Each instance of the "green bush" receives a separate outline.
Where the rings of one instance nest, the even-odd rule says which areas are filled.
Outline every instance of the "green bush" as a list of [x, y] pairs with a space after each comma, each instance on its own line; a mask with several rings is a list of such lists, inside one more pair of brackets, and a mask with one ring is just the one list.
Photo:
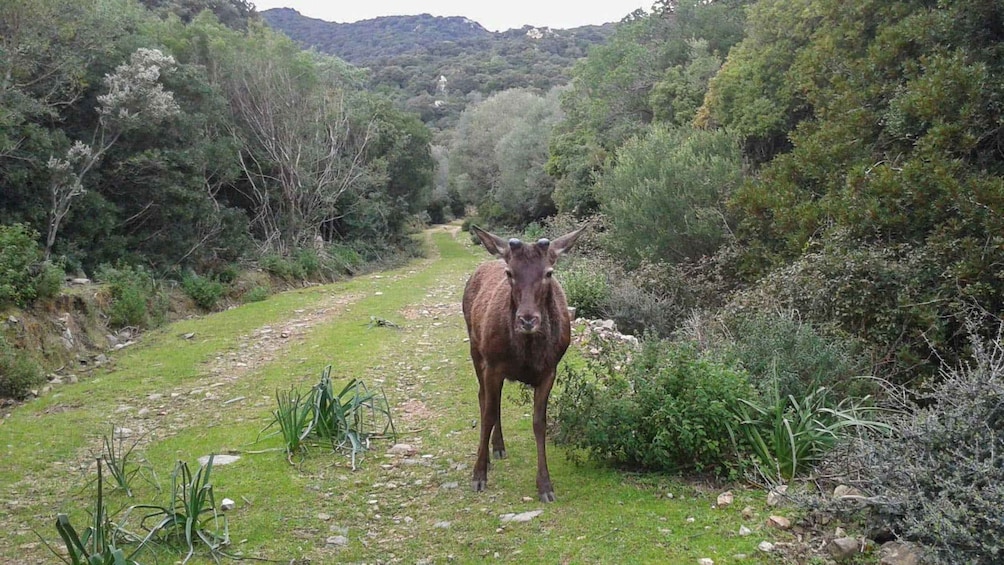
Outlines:
[[167, 299], [153, 275], [141, 266], [123, 265], [115, 267], [103, 265], [98, 269], [97, 278], [100, 282], [107, 284], [111, 302], [109, 309], [109, 322], [112, 327], [134, 326], [144, 328], [154, 327], [163, 323], [167, 310]]
[[304, 248], [299, 250], [296, 254], [296, 270], [306, 279], [312, 279], [318, 277], [322, 271], [322, 261], [316, 250]]
[[733, 409], [741, 399], [752, 398], [753, 392], [744, 373], [707, 358], [700, 357], [692, 347], [666, 341], [646, 340], [643, 347], [622, 372], [593, 361], [587, 362], [585, 368], [564, 365], [563, 388], [555, 399], [557, 429], [556, 440], [588, 451], [591, 457], [624, 465], [669, 472], [710, 472], [725, 477], [736, 470], [738, 464], [729, 435], [728, 425]]
[[729, 337], [723, 336], [709, 346], [719, 348], [730, 363], [742, 365], [748, 371], [752, 383], [762, 395], [775, 395], [782, 399], [792, 395], [798, 399], [812, 393], [823, 385], [838, 393], [859, 396], [869, 393], [869, 380], [857, 378], [870, 370], [868, 360], [860, 354], [859, 348], [852, 340], [832, 336], [819, 331], [810, 323], [802, 321], [790, 314], [755, 313], [724, 321]]
[[294, 264], [281, 255], [275, 254], [267, 254], [261, 257], [260, 262], [261, 268], [272, 275], [285, 280], [294, 280], [296, 271]]
[[224, 293], [224, 287], [222, 283], [198, 275], [194, 273], [189, 273], [182, 279], [181, 286], [185, 293], [201, 308], [205, 310], [213, 310], [221, 299]]
[[244, 303], [263, 301], [270, 295], [270, 291], [267, 287], [261, 286], [257, 286], [247, 291], [243, 296]]
[[25, 399], [31, 390], [43, 382], [44, 378], [40, 365], [25, 352], [15, 348], [0, 334], [0, 398], [9, 398], [17, 400]]
[[577, 308], [577, 316], [588, 318], [599, 318], [602, 314], [603, 306], [610, 294], [610, 285], [607, 278], [607, 270], [595, 261], [574, 260], [557, 270], [557, 276], [565, 293], [569, 306]]
[[48, 262], [43, 262], [43, 255], [36, 242], [38, 234], [23, 224], [0, 225], [0, 306], [10, 304], [25, 306], [38, 299], [52, 298], [57, 295], [62, 283], [63, 273], [61, 268]]

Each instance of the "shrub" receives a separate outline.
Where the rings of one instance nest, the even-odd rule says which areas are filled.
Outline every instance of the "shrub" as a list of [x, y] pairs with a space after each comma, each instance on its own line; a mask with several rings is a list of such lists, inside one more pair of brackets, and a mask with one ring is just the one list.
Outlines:
[[593, 458], [654, 470], [677, 472], [711, 472], [722, 477], [737, 469], [727, 424], [740, 399], [752, 397], [753, 392], [744, 373], [707, 358], [700, 357], [692, 347], [666, 341], [646, 340], [641, 352], [633, 358], [622, 372], [594, 361], [587, 361], [585, 368], [564, 365], [563, 388], [555, 399], [558, 441], [587, 450]]
[[267, 287], [261, 286], [255, 286], [243, 295], [243, 299], [244, 303], [263, 301], [270, 295], [270, 291]]
[[860, 396], [874, 391], [868, 390], [871, 380], [856, 378], [870, 370], [868, 361], [860, 353], [856, 344], [852, 340], [829, 335], [817, 330], [813, 324], [799, 320], [791, 313], [779, 314], [755, 313], [730, 318], [719, 316], [715, 321], [729, 334], [711, 338], [706, 346], [719, 350], [729, 363], [742, 365], [749, 373], [752, 384], [763, 395], [784, 399], [791, 395], [797, 398], [807, 397], [823, 385], [838, 393]]
[[0, 306], [11, 304], [25, 306], [35, 300], [54, 297], [59, 291], [63, 275], [61, 268], [43, 260], [42, 252], [36, 242], [38, 233], [22, 224], [0, 225]]
[[38, 363], [26, 352], [15, 348], [0, 334], [0, 398], [8, 398], [19, 400], [26, 398], [32, 389], [42, 383], [44, 379], [42, 369]]
[[224, 286], [219, 282], [198, 275], [194, 273], [189, 273], [183, 279], [181, 285], [185, 293], [201, 308], [205, 310], [210, 310], [214, 309], [224, 293]]
[[602, 314], [603, 306], [610, 294], [610, 285], [607, 278], [607, 270], [597, 262], [577, 259], [572, 261], [557, 271], [557, 276], [565, 293], [569, 306], [576, 307], [578, 316], [589, 318], [599, 318]]
[[294, 279], [296, 270], [293, 264], [283, 256], [276, 254], [268, 254], [261, 257], [260, 262], [261, 268], [272, 275], [287, 281]]
[[316, 250], [305, 248], [297, 251], [295, 261], [296, 265], [295, 270], [300, 273], [302, 278], [307, 279], [316, 278], [322, 272], [322, 262]]
[[[891, 436], [867, 435], [846, 444], [830, 458], [826, 471], [869, 494], [873, 511], [871, 518], [900, 537], [920, 543], [931, 550], [933, 562], [983, 564], [1000, 563], [1004, 558], [1004, 434], [1004, 347], [999, 336], [987, 344], [972, 338], [973, 360], [956, 368], [942, 368], [940, 381], [928, 391], [919, 395], [919, 405], [894, 421], [895, 431]], [[837, 505], [838, 510], [857, 513], [860, 505], [811, 500], [811, 504]]]
[[104, 265], [99, 268], [97, 276], [98, 280], [107, 284], [111, 300], [109, 311], [109, 324], [114, 327], [134, 326], [139, 327], [154, 327], [163, 322], [167, 309], [166, 298], [159, 284], [147, 270], [140, 266], [121, 265], [114, 267]]

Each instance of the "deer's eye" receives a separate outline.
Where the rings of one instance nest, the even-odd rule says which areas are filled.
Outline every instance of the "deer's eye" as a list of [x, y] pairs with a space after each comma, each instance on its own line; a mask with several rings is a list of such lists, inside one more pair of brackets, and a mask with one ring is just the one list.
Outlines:
[[545, 277], [549, 279], [552, 278], [553, 274], [553, 270], [547, 270], [545, 273]]

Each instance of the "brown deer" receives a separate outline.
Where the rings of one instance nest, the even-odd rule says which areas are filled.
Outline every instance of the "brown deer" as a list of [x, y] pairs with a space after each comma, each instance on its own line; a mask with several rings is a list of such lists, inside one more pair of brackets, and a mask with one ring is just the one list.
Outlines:
[[541, 502], [554, 502], [555, 497], [546, 461], [545, 444], [546, 410], [558, 363], [570, 344], [570, 318], [564, 293], [558, 281], [552, 278], [553, 267], [561, 254], [569, 250], [583, 231], [583, 227], [551, 242], [544, 238], [530, 245], [515, 239], [505, 240], [476, 226], [471, 229], [489, 252], [502, 260], [482, 263], [467, 282], [462, 304], [470, 342], [470, 352], [479, 383], [479, 399], [481, 423], [480, 440], [472, 480], [473, 491], [483, 491], [487, 483], [489, 437], [496, 458], [506, 457], [500, 414], [501, 395], [505, 379], [520, 381], [534, 388], [533, 427], [537, 450], [537, 489]]

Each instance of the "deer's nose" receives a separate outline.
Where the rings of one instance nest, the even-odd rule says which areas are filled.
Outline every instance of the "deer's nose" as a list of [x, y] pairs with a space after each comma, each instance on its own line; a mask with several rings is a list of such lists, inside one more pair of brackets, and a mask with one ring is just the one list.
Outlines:
[[532, 333], [538, 329], [540, 322], [540, 315], [517, 315], [518, 329], [525, 333]]

